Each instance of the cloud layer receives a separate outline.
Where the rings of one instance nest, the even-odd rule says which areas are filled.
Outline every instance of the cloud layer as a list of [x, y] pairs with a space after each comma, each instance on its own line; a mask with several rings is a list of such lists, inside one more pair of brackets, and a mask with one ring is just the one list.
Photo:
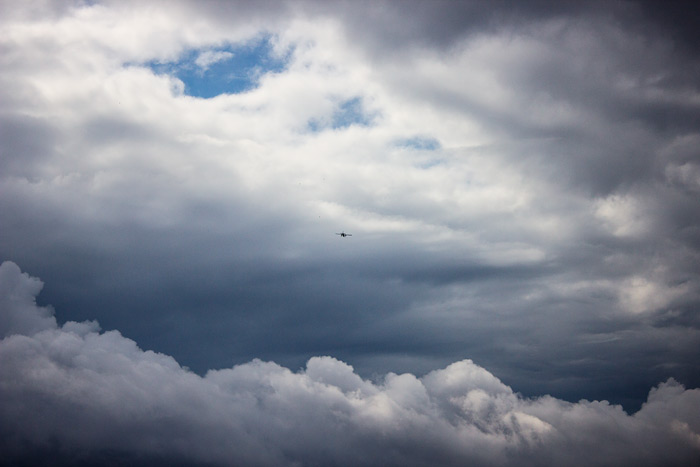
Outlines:
[[142, 349], [117, 331], [101, 332], [95, 322], [68, 322], [59, 327], [49, 312], [34, 302], [42, 282], [21, 272], [13, 262], [0, 265], [0, 324], [4, 331], [0, 345], [0, 435], [4, 466], [25, 462], [61, 464], [149, 465], [174, 462], [178, 465], [466, 465], [689, 465], [700, 453], [700, 389], [686, 389], [672, 379], [653, 388], [641, 410], [632, 415], [604, 401], [570, 403], [547, 396], [526, 399], [469, 359], [457, 362], [419, 378], [411, 374], [386, 374], [374, 383], [359, 377], [350, 365], [330, 357], [313, 357], [296, 373], [273, 362], [253, 361], [227, 369], [208, 371], [203, 378], [180, 366], [172, 357]]
[[[360, 9], [353, 2], [139, 1], [0, 3], [0, 255], [47, 282], [41, 299], [55, 306], [58, 322], [94, 320], [191, 368], [198, 375], [258, 359], [296, 370], [320, 354], [348, 362], [364, 380], [391, 372], [421, 376], [469, 357], [526, 397], [547, 394], [572, 402], [582, 398], [608, 400], [636, 413], [652, 386], [672, 378], [688, 387], [700, 387], [700, 221], [700, 98], [696, 18], [642, 2], [472, 2], [376, 1]], [[203, 80], [229, 66], [248, 81], [210, 98], [195, 97], [189, 77]], [[15, 316], [5, 326], [30, 335], [53, 324], [48, 309], [42, 317]], [[349, 239], [333, 235], [342, 230], [353, 233]]]

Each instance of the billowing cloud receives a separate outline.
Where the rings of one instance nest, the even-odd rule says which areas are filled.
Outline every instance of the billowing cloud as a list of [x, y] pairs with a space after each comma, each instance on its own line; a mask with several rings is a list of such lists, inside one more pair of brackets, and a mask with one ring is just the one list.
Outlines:
[[[48, 323], [51, 316], [34, 302], [42, 282], [21, 272], [15, 264], [5, 261], [0, 267], [2, 339], [0, 343], [0, 431], [4, 465], [26, 462], [73, 465], [83, 463], [114, 465], [124, 461], [134, 465], [173, 462], [186, 465], [516, 465], [687, 465], [700, 454], [700, 389], [686, 389], [672, 379], [653, 388], [641, 410], [632, 415], [604, 401], [569, 403], [548, 396], [524, 398], [472, 360], [463, 360], [419, 378], [410, 373], [385, 375], [373, 382], [360, 378], [349, 365], [329, 356], [312, 358], [296, 373], [273, 362], [254, 361], [198, 376], [180, 365], [170, 356], [142, 349], [116, 331], [101, 332], [95, 322]], [[43, 323], [20, 326], [16, 323]]]

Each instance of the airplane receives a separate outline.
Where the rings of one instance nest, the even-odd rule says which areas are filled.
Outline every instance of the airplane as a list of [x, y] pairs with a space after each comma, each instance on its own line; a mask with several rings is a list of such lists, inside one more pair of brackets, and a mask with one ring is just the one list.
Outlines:
[[342, 237], [346, 237], [351, 236], [353, 235], [348, 233], [342, 232], [340, 233], [336, 233], [336, 235], [340, 235]]

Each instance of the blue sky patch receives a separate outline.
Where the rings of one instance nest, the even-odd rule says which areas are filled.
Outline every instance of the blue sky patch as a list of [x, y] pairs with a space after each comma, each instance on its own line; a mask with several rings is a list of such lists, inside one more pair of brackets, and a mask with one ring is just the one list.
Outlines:
[[353, 125], [365, 126], [369, 126], [372, 122], [374, 115], [366, 113], [362, 101], [361, 97], [355, 97], [341, 102], [339, 106], [334, 111], [329, 120], [312, 119], [308, 123], [308, 129], [314, 132], [328, 128], [335, 129], [341, 129], [349, 127]]
[[434, 138], [430, 137], [423, 137], [415, 136], [417, 137], [408, 138], [400, 140], [395, 144], [400, 147], [410, 148], [412, 149], [433, 151], [442, 148], [438, 140]]
[[334, 129], [344, 128], [353, 125], [368, 126], [371, 122], [372, 118], [364, 112], [361, 98], [357, 97], [343, 102], [335, 112], [332, 117], [331, 127]]
[[230, 44], [223, 47], [207, 49], [189, 49], [180, 56], [178, 61], [165, 63], [152, 61], [145, 64], [157, 74], [167, 74], [178, 78], [185, 84], [184, 94], [191, 96], [205, 98], [210, 98], [222, 94], [232, 94], [245, 92], [255, 88], [258, 84], [260, 77], [267, 73], [283, 71], [289, 58], [289, 54], [279, 58], [273, 54], [269, 36], [242, 44]]

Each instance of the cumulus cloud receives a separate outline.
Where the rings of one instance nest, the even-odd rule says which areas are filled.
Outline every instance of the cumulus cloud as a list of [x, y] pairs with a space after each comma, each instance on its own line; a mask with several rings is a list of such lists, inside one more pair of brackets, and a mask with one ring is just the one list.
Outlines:
[[32, 335], [39, 331], [56, 328], [56, 321], [50, 308], [37, 306], [35, 300], [36, 295], [41, 291], [43, 284], [38, 278], [29, 277], [26, 273], [22, 273], [16, 264], [7, 261], [0, 264], [0, 305], [2, 312], [0, 319], [0, 335], [4, 337], [14, 334]]
[[0, 428], [3, 466], [28, 463], [115, 465], [125, 461], [133, 465], [174, 462], [186, 465], [479, 465], [687, 465], [700, 454], [700, 389], [687, 389], [672, 379], [652, 389], [644, 406], [632, 416], [604, 401], [570, 403], [548, 396], [524, 398], [485, 369], [466, 359], [418, 378], [412, 374], [387, 374], [373, 382], [360, 378], [349, 364], [328, 356], [311, 358], [304, 369], [294, 372], [275, 363], [256, 360], [227, 369], [211, 370], [201, 377], [180, 366], [172, 357], [143, 349], [117, 331], [100, 332], [95, 322], [56, 324], [49, 312], [34, 302], [41, 284], [8, 261], [0, 266], [1, 322], [43, 323], [5, 331], [0, 344]]

